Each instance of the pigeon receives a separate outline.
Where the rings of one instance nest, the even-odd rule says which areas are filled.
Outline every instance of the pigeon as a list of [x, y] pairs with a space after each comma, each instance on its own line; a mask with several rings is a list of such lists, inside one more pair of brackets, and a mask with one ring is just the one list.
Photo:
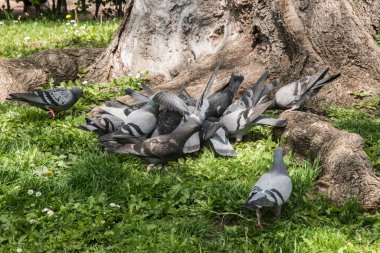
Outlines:
[[[120, 127], [115, 131], [111, 133], [104, 135], [100, 137], [100, 141], [115, 141], [119, 140], [123, 143], [128, 142], [135, 138], [146, 137], [153, 131], [156, 126], [158, 114], [158, 105], [153, 101], [151, 100], [141, 108], [130, 113], [128, 115], [123, 121]], [[120, 118], [119, 116], [115, 115], [116, 116]]]
[[244, 80], [243, 76], [234, 75], [232, 72], [229, 82], [223, 86], [223, 87], [216, 91], [208, 97], [209, 107], [206, 113], [206, 118], [213, 117], [220, 117], [227, 108], [232, 103], [233, 97], [236, 91]]
[[103, 106], [98, 107], [101, 109], [103, 113], [101, 114], [109, 114], [114, 116], [124, 121], [126, 120], [128, 116], [133, 110], [129, 107], [115, 107]]
[[222, 126], [210, 137], [210, 141], [216, 153], [222, 156], [235, 156], [237, 153], [235, 149], [231, 145], [227, 136], [227, 129], [223, 126]]
[[174, 111], [165, 109], [159, 111], [157, 124], [151, 136], [152, 137], [156, 137], [156, 136], [168, 134], [174, 131], [178, 126], [181, 122], [183, 118], [182, 114], [176, 111]]
[[273, 105], [274, 101], [270, 99], [270, 101], [257, 105], [251, 108], [238, 110], [222, 116], [219, 120], [225, 127], [229, 136], [235, 137], [238, 142], [242, 140], [243, 137], [255, 123], [255, 120], [271, 106]]
[[265, 86], [265, 80], [266, 82], [268, 76], [267, 72], [264, 72], [257, 82], [250, 89], [246, 90], [242, 96], [228, 107], [223, 114], [224, 115], [228, 114], [234, 111], [242, 109], [247, 109], [267, 101], [270, 92], [278, 85], [279, 81], [278, 79], [274, 80], [269, 84]]
[[282, 87], [275, 93], [275, 98], [276, 106], [281, 109], [289, 109], [285, 111], [298, 110], [303, 104], [313, 96], [316, 95], [323, 86], [331, 82], [340, 76], [340, 73], [329, 75], [326, 73], [329, 71], [329, 67], [325, 67], [312, 76], [305, 76], [298, 80]]
[[84, 118], [86, 119], [86, 123], [87, 124], [83, 125], [77, 127], [85, 131], [95, 132], [98, 136], [102, 136], [106, 134], [111, 133], [115, 131], [120, 127], [123, 122], [123, 120], [117, 117], [110, 114], [102, 114], [94, 118]]
[[220, 65], [218, 65], [210, 79], [197, 104], [195, 112], [186, 117], [186, 121], [181, 125], [176, 128], [173, 132], [165, 135], [161, 135], [138, 142], [121, 145], [108, 140], [101, 143], [107, 151], [117, 153], [127, 153], [135, 155], [145, 160], [148, 164], [147, 170], [156, 165], [161, 164], [167, 161], [175, 159], [179, 156], [188, 153], [186, 149], [186, 144], [192, 136], [201, 130], [202, 124], [205, 118], [205, 113], [208, 107], [207, 96], [211, 86], [215, 79], [216, 73]]
[[261, 215], [260, 209], [263, 207], [276, 207], [275, 215], [278, 219], [281, 214], [281, 210], [282, 206], [289, 198], [291, 194], [292, 190], [292, 183], [287, 171], [283, 158], [284, 148], [276, 148], [274, 152], [274, 161], [271, 169], [267, 172], [262, 175], [256, 183], [252, 189], [249, 195], [246, 203], [243, 207], [251, 209], [255, 208], [257, 217], [257, 224], [260, 228], [264, 228], [261, 222], [262, 213]]
[[75, 87], [69, 90], [64, 88], [57, 88], [46, 90], [40, 90], [28, 93], [12, 93], [8, 95], [11, 97], [7, 100], [14, 100], [26, 102], [31, 105], [47, 111], [50, 118], [55, 119], [56, 113], [67, 110], [73, 106], [83, 95], [83, 90], [79, 88]]

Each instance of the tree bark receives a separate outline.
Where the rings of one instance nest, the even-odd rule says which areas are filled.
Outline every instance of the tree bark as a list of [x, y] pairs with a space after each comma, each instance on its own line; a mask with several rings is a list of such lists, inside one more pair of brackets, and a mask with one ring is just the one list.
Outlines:
[[0, 59], [0, 101], [5, 99], [10, 92], [19, 92], [32, 90], [38, 86], [49, 82], [49, 80], [53, 79], [55, 83], [72, 80], [76, 78], [79, 70], [88, 67], [102, 51], [101, 49], [52, 49], [21, 59]]
[[[268, 70], [271, 78], [278, 78], [285, 83], [298, 78], [302, 75], [311, 74], [324, 65], [330, 65], [333, 72], [342, 72], [342, 77], [322, 90], [310, 103], [316, 109], [324, 108], [328, 104], [347, 105], [356, 101], [346, 93], [351, 90], [362, 89], [376, 93], [380, 91], [380, 50], [374, 39], [375, 31], [380, 29], [380, 1], [361, 1], [339, 0], [316, 1], [300, 0], [253, 1], [243, 0], [221, 1], [130, 0], [126, 8], [126, 14], [119, 30], [108, 48], [98, 59], [87, 77], [96, 80], [105, 80], [126, 75], [130, 72], [148, 71], [155, 76], [151, 81], [161, 87], [177, 89], [179, 82], [194, 87], [206, 80], [210, 68], [217, 61], [223, 60], [221, 77], [226, 78], [231, 71], [245, 75], [246, 83], [252, 83], [264, 69]], [[251, 73], [255, 68], [261, 70]]]
[[289, 120], [285, 130], [278, 129], [276, 133], [278, 137], [282, 134], [286, 139], [286, 146], [306, 158], [310, 158], [315, 159], [320, 158], [321, 169], [318, 180], [316, 185], [320, 192], [327, 194], [327, 196], [337, 203], [343, 203], [349, 198], [355, 196], [366, 210], [375, 210], [380, 208], [380, 178], [376, 176], [372, 169], [370, 160], [363, 150], [364, 144], [364, 140], [359, 135], [336, 129], [324, 118], [313, 114], [302, 112], [291, 112], [287, 113], [283, 113], [280, 118]]

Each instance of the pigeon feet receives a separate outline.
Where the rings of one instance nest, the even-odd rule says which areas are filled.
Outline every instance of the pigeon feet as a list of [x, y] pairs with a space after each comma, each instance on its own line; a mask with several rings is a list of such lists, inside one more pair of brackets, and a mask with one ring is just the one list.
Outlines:
[[166, 165], [158, 164], [148, 164], [146, 171], [148, 173], [149, 173], [153, 170], [155, 169], [159, 169], [164, 168], [162, 169], [166, 172], [168, 172], [168, 169]]
[[49, 118], [51, 119], [55, 119], [55, 115], [56, 116], [54, 111], [52, 109], [48, 109], [48, 112], [47, 113]]
[[276, 219], [280, 219], [281, 215], [281, 210], [282, 206], [277, 206], [275, 210], [275, 214], [274, 214]]
[[256, 209], [256, 214], [257, 218], [256, 227], [261, 228], [259, 229], [263, 229], [264, 227], [262, 222], [261, 221], [262, 214], [261, 213], [259, 208]]

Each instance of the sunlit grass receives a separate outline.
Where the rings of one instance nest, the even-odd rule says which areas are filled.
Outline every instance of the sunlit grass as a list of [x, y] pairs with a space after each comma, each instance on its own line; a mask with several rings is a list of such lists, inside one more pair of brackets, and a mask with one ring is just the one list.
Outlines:
[[[84, 117], [92, 107], [107, 99], [120, 95], [126, 87], [136, 88], [140, 81], [130, 78], [108, 84], [96, 84], [84, 85], [79, 82], [67, 84], [83, 87], [86, 97], [68, 111], [60, 114], [56, 120], [50, 120], [43, 111], [23, 104], [1, 103], [0, 142], [0, 243], [4, 252], [14, 252], [19, 247], [25, 252], [136, 252], [335, 252], [342, 250], [349, 252], [376, 252], [379, 248], [379, 236], [380, 216], [363, 214], [354, 199], [341, 207], [336, 206], [326, 199], [313, 193], [313, 186], [320, 168], [318, 162], [297, 161], [292, 154], [286, 154], [285, 159], [294, 187], [293, 194], [283, 209], [283, 217], [276, 221], [269, 210], [264, 217], [265, 227], [262, 231], [255, 227], [255, 213], [241, 208], [253, 184], [271, 166], [274, 147], [280, 145], [272, 137], [272, 129], [261, 126], [255, 127], [243, 142], [234, 145], [239, 154], [233, 158], [218, 157], [208, 146], [197, 155], [184, 157], [169, 164], [169, 172], [155, 171], [149, 174], [145, 172], [146, 165], [137, 158], [126, 155], [107, 154], [98, 144], [94, 134], [79, 130], [75, 127], [84, 123]], [[111, 85], [119, 88], [103, 92]], [[37, 197], [35, 192], [40, 192], [41, 196]]]
[[111, 39], [120, 22], [118, 19], [105, 21], [101, 23], [97, 21], [86, 21], [80, 20], [78, 24], [73, 20], [52, 21], [43, 19], [41, 20], [8, 20], [2, 21], [2, 25], [0, 25], [0, 57], [13, 58], [20, 58], [45, 49], [53, 48], [76, 47], [105, 47]]

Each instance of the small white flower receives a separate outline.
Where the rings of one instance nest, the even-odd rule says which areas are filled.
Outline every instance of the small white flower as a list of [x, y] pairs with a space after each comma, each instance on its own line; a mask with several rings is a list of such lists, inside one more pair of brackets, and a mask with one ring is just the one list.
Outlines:
[[0, 21], [0, 25], [3, 25], [3, 23], [4, 22]]
[[103, 220], [100, 221], [102, 225], [103, 224], [106, 222]]
[[45, 208], [41, 211], [43, 212], [47, 212], [51, 209]]
[[72, 26], [77, 27], [78, 25], [76, 23]]
[[120, 205], [115, 205], [116, 208], [120, 208]]
[[131, 77], [134, 75], [131, 73], [129, 73], [128, 76]]
[[84, 84], [88, 84], [88, 81], [85, 80], [81, 83]]
[[115, 207], [117, 205], [114, 203], [110, 203], [110, 205], [109, 203], [110, 207]]
[[67, 28], [66, 30], [65, 28], [65, 32], [68, 32]]
[[74, 20], [70, 20], [71, 23], [76, 23], [76, 21]]
[[35, 194], [36, 197], [39, 197], [43, 194], [41, 192], [37, 191]]
[[33, 195], [34, 191], [31, 189], [27, 191], [28, 196], [29, 195]]
[[21, 253], [22, 251], [22, 249], [21, 248], [17, 248], [16, 251], [17, 253]]
[[70, 23], [66, 23], [66, 26], [70, 26]]
[[35, 219], [32, 219], [28, 221], [30, 222], [28, 223], [33, 224], [37, 222]]
[[18, 20], [15, 20], [12, 22], [17, 23], [18, 23]]
[[48, 217], [49, 216], [50, 216], [54, 215], [54, 211], [50, 210], [47, 212]]
[[140, 78], [141, 76], [140, 72], [139, 74], [138, 72], [135, 76], [136, 78]]
[[23, 38], [25, 39], [23, 40], [27, 41], [31, 39], [29, 36], [27, 36]]

